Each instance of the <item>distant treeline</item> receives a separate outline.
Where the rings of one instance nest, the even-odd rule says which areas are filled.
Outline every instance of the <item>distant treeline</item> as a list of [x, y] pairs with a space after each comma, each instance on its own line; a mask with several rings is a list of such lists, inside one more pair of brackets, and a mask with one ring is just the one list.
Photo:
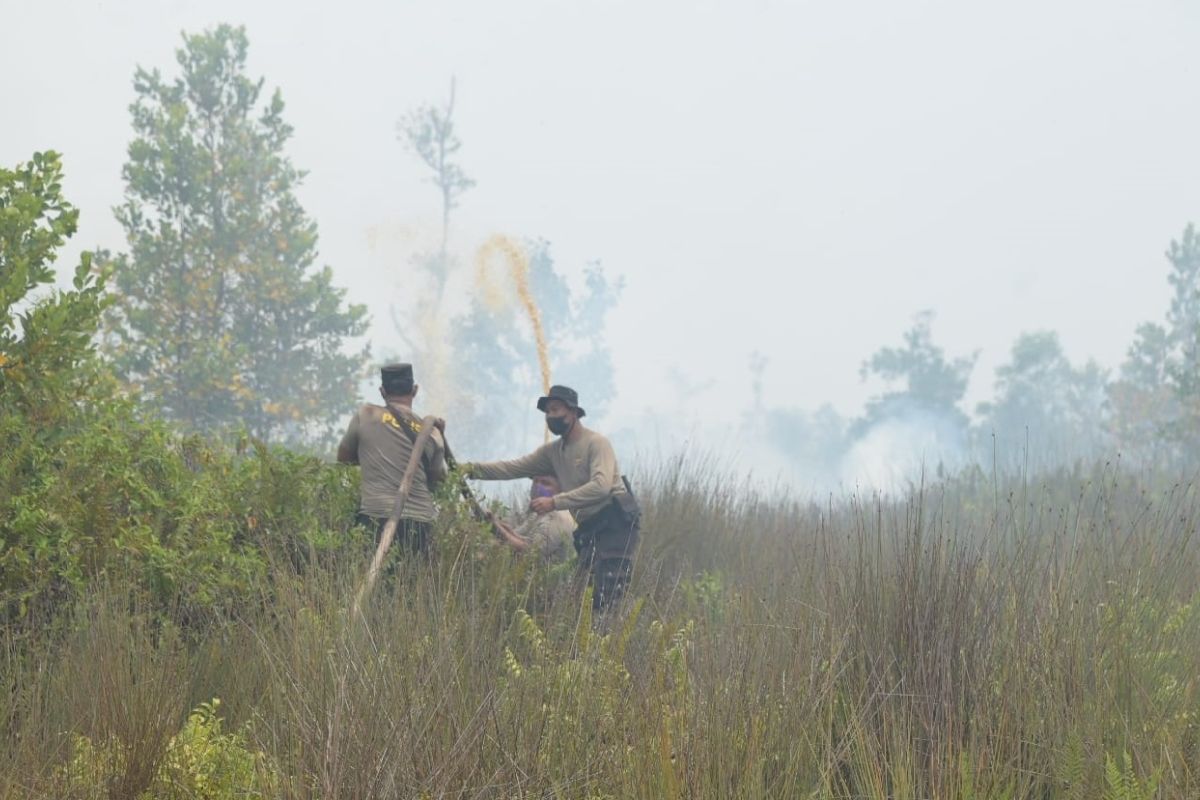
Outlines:
[[[976, 467], [1035, 473], [1059, 466], [1101, 459], [1119, 461], [1132, 468], [1154, 467], [1177, 471], [1196, 467], [1200, 436], [1200, 236], [1191, 223], [1166, 251], [1172, 298], [1163, 320], [1140, 325], [1124, 361], [1114, 373], [1093, 361], [1074, 365], [1064, 352], [1057, 332], [1048, 330], [1024, 333], [1014, 342], [1007, 362], [996, 368], [993, 399], [979, 404], [970, 417], [963, 401], [978, 353], [950, 358], [931, 336], [932, 312], [919, 313], [899, 346], [883, 347], [861, 365], [861, 376], [881, 379], [890, 389], [870, 401], [861, 417], [846, 419], [827, 406], [815, 413], [767, 404], [760, 390], [746, 424], [803, 470], [855, 480], [895, 467], [907, 481], [917, 480], [922, 466], [927, 474]], [[750, 360], [756, 386], [761, 386], [764, 358]], [[885, 459], [891, 464], [871, 464], [872, 459]]]

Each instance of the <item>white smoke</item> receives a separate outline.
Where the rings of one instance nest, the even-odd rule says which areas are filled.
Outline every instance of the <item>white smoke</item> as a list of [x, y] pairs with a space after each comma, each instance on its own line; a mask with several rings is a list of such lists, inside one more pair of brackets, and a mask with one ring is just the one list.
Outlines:
[[928, 412], [913, 410], [881, 420], [855, 440], [841, 460], [840, 477], [843, 486], [889, 493], [900, 493], [926, 479], [960, 469], [968, 461], [966, 433], [962, 427], [944, 417]]

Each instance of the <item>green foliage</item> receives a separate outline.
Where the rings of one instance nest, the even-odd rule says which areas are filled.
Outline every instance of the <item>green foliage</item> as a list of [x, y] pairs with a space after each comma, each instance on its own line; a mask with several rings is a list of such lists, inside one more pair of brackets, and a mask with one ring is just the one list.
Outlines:
[[36, 297], [35, 289], [53, 283], [56, 252], [76, 230], [79, 213], [61, 195], [62, 165], [56, 152], [35, 153], [31, 161], [11, 169], [0, 168], [0, 412], [7, 414], [21, 408], [43, 425], [54, 419], [55, 408], [88, 388], [82, 368], [90, 361], [92, 341], [104, 303], [104, 280], [91, 269], [91, 256], [85, 253], [74, 271], [73, 290], [51, 292], [48, 297]]
[[[149, 786], [137, 794], [137, 800], [251, 800], [277, 797], [280, 783], [277, 767], [265, 753], [251, 749], [244, 732], [225, 732], [219, 714], [220, 700], [214, 699], [200, 705], [190, 713], [182, 729], [169, 742]], [[94, 742], [86, 736], [77, 736], [73, 739], [71, 760], [61, 770], [61, 792], [72, 798], [103, 798], [109, 796], [108, 787], [114, 785], [127, 770], [127, 760], [120, 744], [116, 741]]]
[[690, 581], [682, 582], [680, 587], [689, 604], [704, 611], [709, 618], [718, 619], [725, 611], [727, 606], [724, 595], [726, 590], [720, 573], [706, 570], [699, 573]]
[[1177, 416], [1177, 401], [1171, 388], [1167, 371], [1170, 346], [1168, 334], [1161, 325], [1146, 323], [1139, 327], [1117, 379], [1108, 386], [1108, 393], [1112, 411], [1111, 424], [1116, 443], [1125, 452], [1139, 456], [1147, 463], [1164, 464], [1169, 462], [1173, 451], [1165, 427], [1167, 421]]
[[1065, 750], [1056, 763], [1056, 777], [1062, 789], [1063, 800], [1087, 800], [1087, 783], [1088, 763], [1082, 740], [1077, 731], [1068, 736]]
[[[582, 585], [494, 547], [446, 496], [431, 560], [400, 559], [392, 582], [360, 620], [346, 614], [365, 564], [365, 535], [350, 525], [356, 498], [355, 473], [246, 438], [232, 446], [178, 433], [88, 382], [87, 332], [100, 296], [64, 324], [57, 379], [5, 397], [0, 432], [0, 594], [6, 622], [0, 633], [0, 797], [457, 796], [486, 788], [509, 797], [899, 797], [1192, 796], [1200, 789], [1200, 555], [1193, 533], [1200, 511], [1194, 491], [1177, 488], [1161, 494], [1107, 471], [1061, 476], [1035, 490], [963, 478], [920, 494], [867, 507], [856, 496], [811, 507], [765, 497], [706, 475], [667, 470], [643, 484], [647, 534], [625, 616], [595, 620]], [[918, 326], [907, 346], [874, 362], [930, 410], [954, 408], [960, 388], [941, 379], [957, 374]], [[21, 229], [51, 231], [41, 247], [16, 246], [37, 238], [10, 233], [4, 254], [34, 252], [23, 263], [44, 263], [57, 244], [49, 218], [30, 204]], [[213, 695], [224, 699], [232, 719], [255, 721], [226, 731], [215, 706], [200, 707], [179, 731], [182, 711]]]
[[856, 432], [864, 431], [880, 420], [912, 412], [935, 416], [953, 423], [964, 431], [968, 420], [959, 407], [975, 362], [975, 356], [947, 359], [942, 348], [934, 344], [931, 332], [933, 313], [926, 311], [917, 315], [911, 328], [905, 333], [903, 346], [882, 348], [863, 364], [860, 371], [863, 378], [875, 376], [890, 384], [900, 384], [901, 388], [894, 388], [869, 402], [863, 419], [854, 426]]
[[[896, 501], [846, 498], [811, 507], [712, 486], [708, 475], [667, 472], [643, 483], [647, 533], [624, 614], [593, 621], [588, 594], [485, 540], [452, 509], [439, 523], [430, 560], [400, 558], [395, 575], [357, 618], [346, 613], [366, 567], [365, 547], [272, 561], [247, 589], [270, 600], [177, 621], [178, 608], [132, 611], [123, 586], [77, 597], [69, 629], [34, 640], [0, 632], [0, 797], [67, 796], [50, 778], [64, 770], [118, 773], [119, 796], [138, 797], [170, 770], [193, 792], [185, 776], [250, 775], [251, 752], [273, 777], [255, 790], [280, 797], [699, 797], [1090, 798], [1193, 797], [1200, 789], [1197, 714], [1200, 710], [1200, 544], [1193, 535], [1200, 500], [1193, 490], [1152, 491], [1117, 472], [1099, 470], [1031, 487], [960, 480]], [[241, 488], [235, 507], [257, 516], [266, 554], [284, 508], [316, 516], [329, 501], [301, 498], [342, 474], [260, 448], [227, 457], [194, 455], [194, 471]], [[177, 733], [183, 711], [215, 695], [230, 726], [191, 738]], [[331, 536], [353, 504], [312, 523]], [[69, 753], [64, 734], [84, 735], [89, 743]]]
[[86, 255], [74, 273], [74, 289], [39, 298], [32, 292], [55, 279], [52, 267], [56, 252], [74, 231], [78, 214], [61, 196], [61, 166], [57, 155], [47, 152], [12, 170], [0, 170], [0, 426], [0, 619], [37, 625], [42, 610], [70, 600], [99, 578], [113, 580], [154, 598], [161, 607], [175, 605], [190, 612], [225, 607], [253, 596], [272, 556], [298, 565], [343, 544], [355, 495], [352, 475], [315, 459], [257, 445], [248, 457], [216, 442], [180, 436], [164, 423], [144, 417], [131, 401], [114, 398], [112, 383], [94, 357], [92, 344], [105, 303], [103, 276], [92, 273]]
[[315, 458], [257, 446], [243, 457], [222, 446], [175, 434], [163, 423], [140, 419], [130, 404], [115, 401], [93, 407], [86, 417], [51, 432], [30, 429], [18, 418], [0, 419], [9, 447], [0, 453], [0, 600], [11, 616], [24, 617], [28, 610], [82, 590], [101, 574], [130, 583], [165, 605], [180, 603], [196, 609], [228, 606], [253, 594], [272, 554], [301, 565], [317, 553], [343, 545], [356, 500], [352, 474]]
[[[552, 642], [528, 613], [518, 609], [515, 625], [518, 640], [504, 650], [504, 672], [499, 687], [502, 694], [498, 710], [500, 723], [515, 733], [518, 745], [526, 735], [534, 735], [545, 744], [536, 748], [539, 768], [552, 773], [556, 766], [587, 758], [617, 763], [628, 756], [627, 744], [617, 736], [602, 736], [603, 732], [614, 728], [621, 713], [621, 700], [631, 688], [631, 677], [624, 665], [624, 652], [635, 626], [630, 621], [614, 634], [594, 634], [586, 622], [591, 613], [589, 596], [587, 607], [580, 607], [584, 618], [578, 629], [578, 638], [561, 643]], [[533, 727], [525, 717], [531, 708], [540, 708], [539, 725]]]
[[113, 259], [115, 305], [107, 320], [106, 347], [121, 378], [149, 405], [189, 430], [244, 427], [263, 440], [297, 442], [324, 441], [354, 404], [357, 379], [367, 353], [345, 354], [347, 340], [365, 333], [365, 307], [343, 305], [344, 291], [334, 287], [330, 268], [315, 269], [317, 230], [294, 196], [303, 176], [283, 152], [293, 130], [283, 119], [284, 104], [278, 91], [261, 102], [263, 82], [246, 76], [248, 42], [243, 29], [221, 26], [212, 31], [184, 37], [184, 46], [176, 52], [181, 75], [168, 81], [157, 71], [137, 70], [134, 84], [137, 98], [131, 108], [135, 136], [124, 171], [127, 198], [116, 214], [126, 231], [130, 252]]
[[1157, 775], [1151, 776], [1144, 781], [1138, 777], [1131, 758], [1128, 753], [1123, 753], [1120, 766], [1111, 756], [1106, 756], [1105, 767], [1105, 790], [1102, 800], [1156, 800], [1159, 779]]
[[1170, 267], [1168, 275], [1172, 296], [1163, 324], [1148, 323], [1141, 326], [1122, 366], [1119, 378], [1109, 389], [1114, 411], [1114, 431], [1122, 448], [1143, 462], [1172, 467], [1194, 466], [1200, 437], [1200, 269], [1200, 233], [1189, 223], [1180, 238], [1171, 242], [1166, 254]]
[[1043, 331], [1022, 334], [1013, 345], [1009, 362], [996, 369], [995, 400], [980, 405], [980, 432], [985, 436], [995, 435], [997, 450], [1019, 467], [1029, 465], [1038, 471], [1079, 458], [1090, 460], [1099, 455], [1104, 444], [1102, 437], [1106, 394], [1105, 374], [1094, 361], [1077, 368], [1067, 359], [1056, 332]]

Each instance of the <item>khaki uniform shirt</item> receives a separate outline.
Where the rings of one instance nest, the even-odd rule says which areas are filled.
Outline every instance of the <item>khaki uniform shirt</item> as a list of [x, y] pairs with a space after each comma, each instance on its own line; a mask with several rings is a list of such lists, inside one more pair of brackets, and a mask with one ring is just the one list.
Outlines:
[[[378, 518], [387, 518], [391, 514], [404, 473], [412, 453], [413, 439], [400, 425], [413, 425], [415, 432], [420, 432], [420, 418], [408, 408], [395, 407], [404, 419], [397, 420], [387, 408], [369, 404], [361, 407], [352, 419], [342, 440], [342, 446], [356, 454], [356, 461], [362, 468], [360, 509], [363, 514]], [[445, 447], [440, 432], [435, 429], [425, 447], [425, 452], [418, 464], [401, 518], [421, 522], [433, 522], [435, 515], [431, 487], [447, 475], [444, 457]]]
[[522, 521], [518, 522], [513, 528], [515, 534], [531, 545], [531, 549], [545, 562], [560, 562], [568, 560], [573, 550], [572, 534], [576, 527], [575, 521], [567, 511], [554, 511], [543, 515], [531, 513]]
[[563, 491], [553, 497], [556, 510], [572, 511], [580, 523], [605, 510], [614, 496], [624, 494], [625, 490], [613, 448], [607, 438], [584, 427], [576, 439], [569, 443], [562, 439], [546, 444], [524, 457], [507, 461], [476, 463], [471, 466], [471, 476], [487, 480], [505, 480], [534, 477], [551, 473], [556, 477]]

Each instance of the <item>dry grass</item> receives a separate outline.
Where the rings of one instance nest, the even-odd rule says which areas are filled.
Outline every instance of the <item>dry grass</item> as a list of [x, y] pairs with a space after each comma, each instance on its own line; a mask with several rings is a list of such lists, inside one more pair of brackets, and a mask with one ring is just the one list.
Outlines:
[[178, 628], [108, 587], [66, 616], [36, 644], [12, 638], [4, 651], [0, 797], [63, 796], [73, 733], [118, 744], [124, 754], [94, 797], [132, 798], [145, 788], [189, 708], [217, 696], [230, 729], [239, 729], [279, 772], [272, 795], [300, 798], [866, 797], [929, 798], [1200, 797], [1200, 565], [1194, 534], [1200, 503], [1190, 486], [1146, 486], [1111, 469], [1004, 487], [979, 478], [939, 485], [897, 500], [847, 496], [818, 504], [763, 496], [675, 466], [648, 480], [645, 539], [628, 608], [616, 619], [594, 622], [571, 577], [516, 560], [453, 521], [441, 533], [439, 554], [429, 563], [406, 563], [375, 597], [363, 623], [346, 613], [366, 558], [349, 550], [339, 564], [298, 578], [282, 566], [262, 596], [237, 615]]

